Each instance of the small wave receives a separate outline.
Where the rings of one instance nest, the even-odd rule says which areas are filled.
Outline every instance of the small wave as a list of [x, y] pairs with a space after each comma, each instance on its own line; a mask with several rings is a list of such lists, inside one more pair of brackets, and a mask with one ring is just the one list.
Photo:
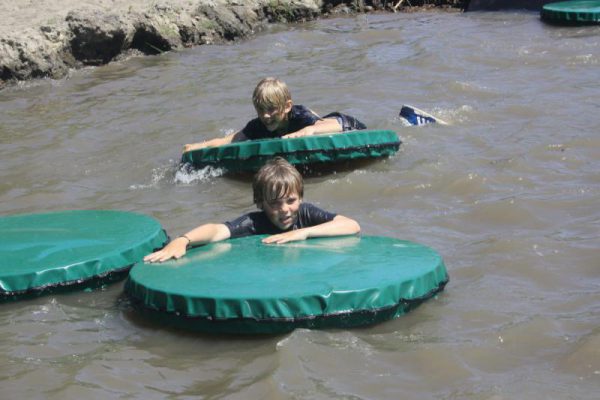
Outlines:
[[409, 121], [404, 118], [400, 117], [401, 116], [397, 116], [394, 118], [394, 122], [399, 121], [402, 125], [403, 126], [408, 127], [413, 126]]
[[467, 105], [463, 105], [459, 107], [454, 109], [446, 109], [438, 108], [434, 109], [431, 113], [436, 116], [449, 123], [464, 123], [469, 121], [469, 115], [473, 113], [474, 110], [472, 106]]
[[209, 166], [205, 167], [201, 169], [195, 169], [191, 164], [187, 163], [179, 166], [174, 176], [174, 183], [179, 183], [188, 184], [196, 182], [204, 182], [209, 180], [224, 175], [225, 170], [221, 168], [216, 168]]
[[17, 93], [36, 88], [42, 88], [49, 85], [54, 86], [58, 86], [61, 82], [50, 78], [38, 78], [25, 81], [18, 81], [13, 84], [7, 84], [4, 86], [0, 86], [0, 89], [5, 93]]
[[196, 182], [205, 182], [211, 179], [221, 176], [225, 173], [224, 169], [208, 166], [201, 169], [196, 169], [189, 163], [182, 164], [178, 161], [170, 160], [168, 164], [154, 168], [149, 183], [135, 184], [129, 186], [129, 190], [138, 190], [152, 188], [157, 188], [161, 183], [176, 184], [190, 184]]
[[153, 188], [157, 187], [160, 182], [164, 181], [169, 172], [173, 170], [173, 166], [174, 162], [170, 159], [170, 164], [168, 165], [157, 167], [152, 170], [152, 176], [150, 182], [145, 184], [136, 184], [130, 185], [129, 190], [137, 190], [142, 189]]
[[582, 55], [578, 55], [573, 57], [570, 57], [568, 61], [568, 65], [596, 65], [600, 63], [600, 62], [599, 58], [594, 56], [593, 54], [586, 54]]

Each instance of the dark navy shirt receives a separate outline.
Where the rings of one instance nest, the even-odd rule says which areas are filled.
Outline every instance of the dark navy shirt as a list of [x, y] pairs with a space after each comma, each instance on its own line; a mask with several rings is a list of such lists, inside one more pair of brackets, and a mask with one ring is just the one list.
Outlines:
[[[285, 232], [271, 223], [264, 211], [258, 211], [243, 215], [232, 221], [223, 223], [228, 227], [232, 238], [254, 235], [265, 234], [276, 234]], [[325, 211], [309, 203], [301, 203], [299, 207], [297, 221], [287, 231], [318, 225], [333, 220], [337, 214]]]
[[253, 140], [271, 138], [277, 138], [287, 134], [295, 132], [307, 126], [315, 125], [314, 124], [321, 119], [307, 108], [301, 105], [294, 105], [288, 114], [288, 126], [287, 131], [280, 134], [275, 132], [270, 132], [258, 117], [248, 122], [246, 126], [242, 129], [242, 133], [249, 139]]

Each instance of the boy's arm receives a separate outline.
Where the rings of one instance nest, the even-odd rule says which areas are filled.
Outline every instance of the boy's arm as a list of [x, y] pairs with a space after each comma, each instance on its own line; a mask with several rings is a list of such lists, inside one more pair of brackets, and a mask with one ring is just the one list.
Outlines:
[[318, 225], [290, 231], [270, 236], [262, 240], [263, 243], [270, 244], [274, 243], [279, 244], [294, 241], [304, 240], [313, 237], [321, 237], [340, 236], [356, 234], [360, 232], [360, 226], [355, 220], [338, 214], [333, 220]]
[[317, 121], [312, 125], [303, 128], [298, 131], [283, 136], [283, 138], [292, 138], [296, 137], [309, 136], [324, 133], [335, 133], [342, 132], [343, 128], [337, 119], [338, 118], [326, 118]]
[[249, 139], [241, 131], [230, 134], [224, 137], [219, 138], [215, 138], [204, 142], [195, 143], [191, 144], [185, 144], [183, 150], [183, 154], [190, 151], [210, 147], [215, 147], [225, 145], [234, 142], [244, 141]]
[[185, 255], [188, 245], [198, 245], [225, 240], [230, 237], [230, 232], [226, 225], [222, 224], [206, 224], [200, 226], [173, 240], [167, 244], [164, 248], [160, 250], [145, 256], [143, 260], [150, 263], [157, 262], [163, 262], [173, 258], [177, 259]]

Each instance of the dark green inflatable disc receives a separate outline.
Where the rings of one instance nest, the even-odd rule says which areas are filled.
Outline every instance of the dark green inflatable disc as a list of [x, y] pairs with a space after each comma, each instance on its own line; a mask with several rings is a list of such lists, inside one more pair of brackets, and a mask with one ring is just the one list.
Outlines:
[[90, 211], [80, 210], [37, 214], [31, 214], [0, 217], [0, 298], [5, 300], [26, 294], [38, 294], [67, 286], [76, 286], [92, 282], [96, 279], [124, 278], [130, 267], [156, 248], [162, 247], [167, 239], [163, 229], [157, 221], [147, 216], [121, 211]]
[[344, 161], [391, 156], [397, 152], [401, 143], [396, 133], [388, 130], [360, 130], [334, 134], [327, 134], [287, 139], [271, 139], [247, 141], [216, 147], [200, 149], [184, 153], [182, 157], [182, 162], [189, 163], [198, 168], [209, 166], [220, 168], [224, 168], [229, 171], [256, 171], [270, 159], [276, 156], [281, 156], [293, 165], [300, 166], [308, 166], [320, 163], [335, 163]]
[[596, 24], [600, 23], [600, 0], [580, 0], [578, 1], [568, 1], [552, 3], [544, 5], [541, 11], [541, 19], [546, 22], [554, 24], [569, 25], [583, 25]]
[[323, 238], [278, 245], [266, 245], [261, 243], [262, 236], [252, 236], [207, 245], [190, 250], [185, 257], [160, 264], [137, 263], [132, 269], [124, 289], [139, 310], [161, 322], [192, 330], [245, 334], [286, 332], [298, 328], [345, 328], [372, 324], [402, 315], [412, 307], [441, 291], [449, 279], [442, 258], [430, 248], [410, 242], [386, 237], [355, 237]]

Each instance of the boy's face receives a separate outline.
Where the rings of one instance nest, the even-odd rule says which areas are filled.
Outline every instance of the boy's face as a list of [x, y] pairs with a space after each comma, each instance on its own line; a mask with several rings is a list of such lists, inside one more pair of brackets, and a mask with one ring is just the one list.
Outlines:
[[281, 230], [286, 230], [292, 227], [297, 220], [299, 207], [302, 201], [298, 193], [292, 192], [280, 198], [272, 200], [263, 200], [259, 208], [264, 211], [270, 221]]
[[257, 107], [256, 109], [258, 117], [265, 126], [269, 132], [274, 132], [279, 129], [284, 128], [287, 121], [287, 116], [292, 107], [292, 103], [289, 99], [283, 108], [279, 109], [278, 108], [268, 109], [262, 109]]

